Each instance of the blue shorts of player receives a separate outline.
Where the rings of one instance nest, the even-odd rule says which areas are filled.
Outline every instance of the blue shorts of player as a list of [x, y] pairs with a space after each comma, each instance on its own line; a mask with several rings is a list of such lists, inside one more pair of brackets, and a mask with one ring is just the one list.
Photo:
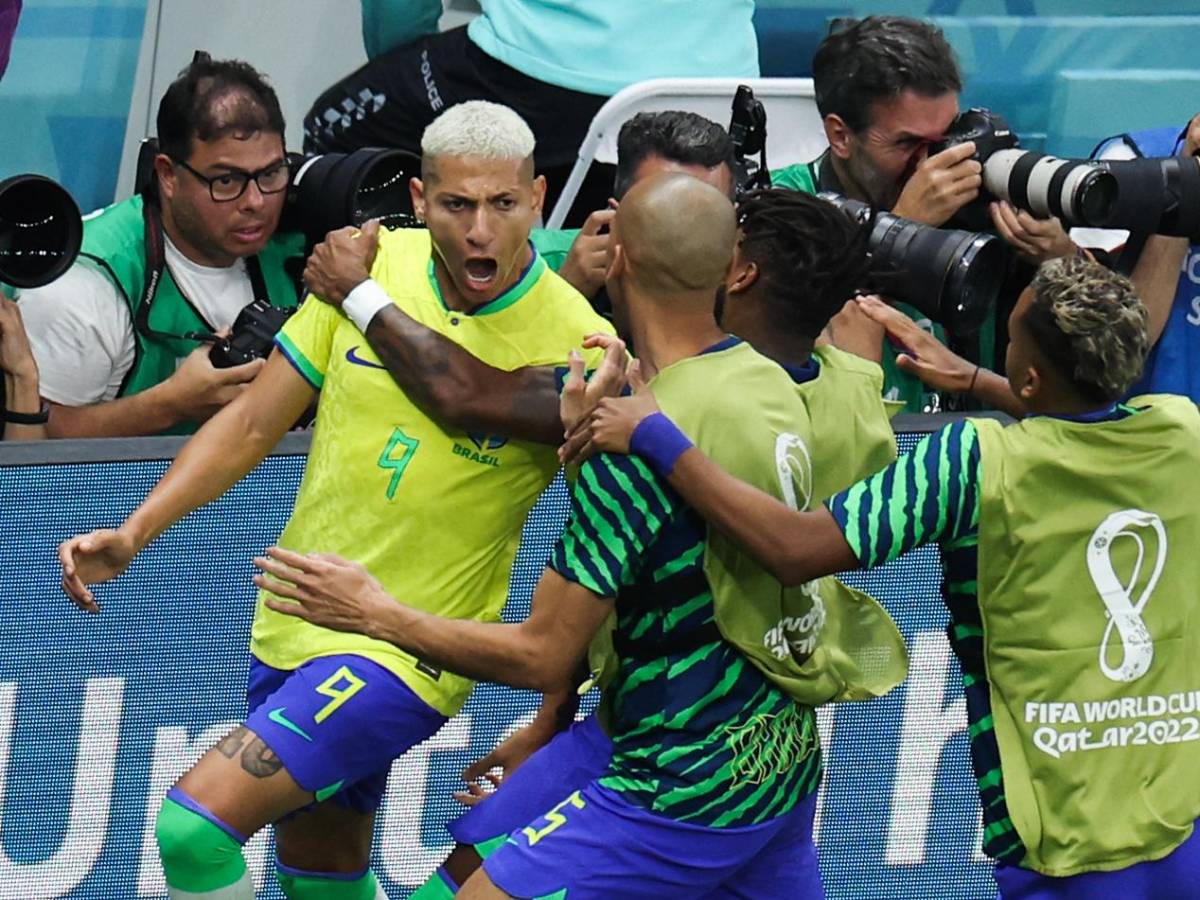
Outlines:
[[363, 813], [378, 809], [393, 760], [437, 731], [448, 720], [423, 701], [396, 675], [374, 662], [353, 654], [316, 658], [293, 671], [278, 670], [252, 658], [247, 691], [249, 715], [245, 723], [278, 756], [293, 779], [320, 802], [332, 797], [340, 804]]
[[570, 900], [668, 900], [675, 897], [690, 900], [811, 900], [824, 897], [812, 833], [816, 792], [786, 814], [762, 824], [737, 828], [712, 828], [679, 822], [631, 805], [618, 794], [592, 783], [561, 801], [544, 816], [516, 832], [482, 864], [495, 886], [516, 898], [566, 897]]
[[1094, 872], [1063, 878], [1055, 878], [1015, 866], [1002, 864], [997, 865], [995, 874], [1001, 900], [1131, 900], [1135, 898], [1152, 898], [1156, 900], [1192, 900], [1200, 895], [1200, 821], [1191, 836], [1167, 856], [1158, 860], [1139, 863], [1121, 870], [1109, 872]]
[[448, 831], [458, 844], [481, 845], [502, 837], [528, 824], [554, 806], [571, 793], [603, 775], [611, 761], [612, 743], [600, 724], [597, 716], [593, 714], [556, 735], [550, 742], [529, 757], [511, 776], [506, 778], [501, 789], [449, 824]]

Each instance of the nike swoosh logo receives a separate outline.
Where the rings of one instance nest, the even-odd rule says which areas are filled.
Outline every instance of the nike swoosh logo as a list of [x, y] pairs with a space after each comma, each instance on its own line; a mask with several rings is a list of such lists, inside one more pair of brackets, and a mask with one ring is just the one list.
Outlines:
[[356, 352], [358, 345], [347, 350], [346, 355], [346, 360], [353, 364], [379, 369], [386, 370], [384, 365], [366, 360], [358, 356]]
[[273, 722], [289, 730], [312, 743], [312, 738], [303, 730], [285, 717], [283, 713], [286, 707], [282, 707], [271, 710], [268, 714], [268, 719]]

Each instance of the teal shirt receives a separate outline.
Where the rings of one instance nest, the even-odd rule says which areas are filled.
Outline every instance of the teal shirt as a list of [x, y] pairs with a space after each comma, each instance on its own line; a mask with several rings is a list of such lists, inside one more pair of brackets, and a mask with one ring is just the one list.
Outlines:
[[[479, 0], [483, 13], [469, 24], [469, 36], [485, 53], [532, 78], [571, 90], [606, 96], [636, 82], [657, 77], [757, 77], [759, 73], [757, 40], [752, 21], [755, 0], [520, 0]], [[363, 36], [369, 58], [436, 30], [442, 7], [441, 0], [362, 0]]]

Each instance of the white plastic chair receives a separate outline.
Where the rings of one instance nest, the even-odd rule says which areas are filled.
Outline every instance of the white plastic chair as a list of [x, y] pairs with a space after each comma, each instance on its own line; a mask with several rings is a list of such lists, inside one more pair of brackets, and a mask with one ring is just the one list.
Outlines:
[[580, 148], [577, 160], [546, 224], [546, 228], [560, 228], [593, 161], [615, 164], [617, 136], [622, 124], [637, 113], [651, 111], [682, 110], [697, 113], [725, 126], [730, 122], [732, 99], [739, 84], [749, 85], [767, 112], [767, 159], [772, 168], [815, 159], [828, 146], [816, 106], [812, 80], [797, 78], [667, 78], [643, 81], [625, 88], [609, 99], [597, 113]]

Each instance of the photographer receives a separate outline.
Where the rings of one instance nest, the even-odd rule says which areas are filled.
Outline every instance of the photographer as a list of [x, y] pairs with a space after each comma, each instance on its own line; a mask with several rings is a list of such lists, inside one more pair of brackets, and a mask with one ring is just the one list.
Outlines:
[[[876, 16], [837, 24], [819, 47], [812, 62], [817, 106], [822, 118], [830, 148], [815, 161], [789, 166], [771, 173], [773, 185], [809, 192], [831, 191], [930, 226], [942, 226], [980, 194], [982, 165], [972, 157], [977, 147], [969, 141], [934, 152], [959, 114], [958, 96], [963, 86], [955, 55], [939, 28], [912, 18]], [[1001, 202], [989, 204], [990, 218], [997, 233], [1031, 263], [1076, 252], [1057, 219], [1040, 221]], [[885, 357], [886, 384], [895, 387], [910, 411], [922, 411], [922, 389], [918, 381], [897, 370]]]
[[36, 440], [45, 438], [45, 407], [39, 395], [37, 366], [31, 351], [17, 303], [0, 296], [0, 371], [3, 375], [3, 407], [0, 411], [0, 437], [11, 440]]
[[300, 253], [300, 241], [274, 237], [290, 176], [284, 154], [284, 122], [275, 93], [258, 72], [242, 61], [215, 61], [200, 53], [165, 92], [158, 111], [159, 154], [154, 158], [154, 188], [110, 207], [85, 223], [82, 256], [64, 276], [45, 287], [23, 291], [19, 300], [40, 372], [42, 396], [52, 404], [47, 430], [51, 437], [96, 437], [190, 432], [241, 393], [262, 367], [262, 361], [217, 369], [209, 358], [210, 344], [253, 299], [267, 299], [276, 307], [296, 307], [298, 296], [284, 262]]
[[[1149, 334], [1152, 348], [1142, 376], [1133, 389], [1133, 393], [1177, 393], [1200, 401], [1200, 274], [1195, 266], [1200, 250], [1186, 238], [1163, 235], [1136, 235], [1126, 231], [1106, 229], [1072, 229], [1073, 237], [1111, 253], [1122, 271], [1128, 271], [1149, 312]], [[1115, 160], [1143, 157], [1196, 157], [1200, 149], [1200, 113], [1181, 129], [1172, 126], [1116, 136], [1102, 143], [1096, 158]]]

